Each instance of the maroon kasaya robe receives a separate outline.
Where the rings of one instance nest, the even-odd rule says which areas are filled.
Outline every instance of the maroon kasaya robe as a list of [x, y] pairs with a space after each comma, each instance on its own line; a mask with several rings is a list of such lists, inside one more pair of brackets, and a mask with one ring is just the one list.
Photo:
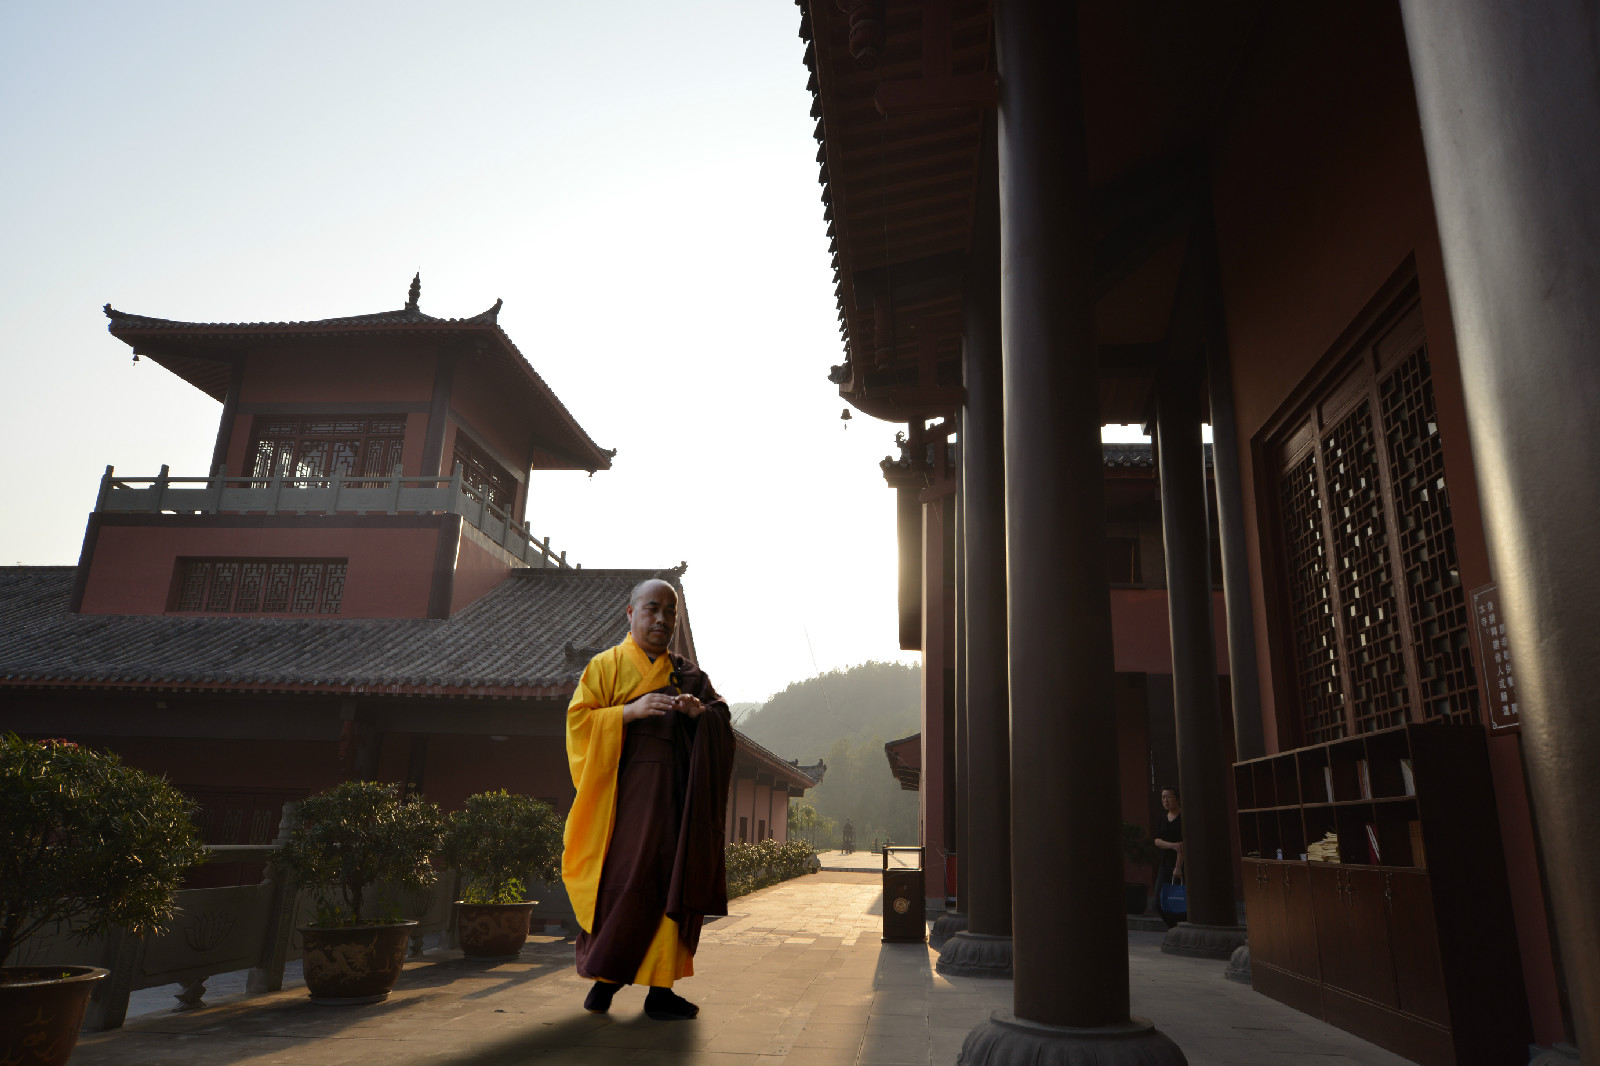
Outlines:
[[704, 915], [727, 915], [724, 825], [734, 749], [730, 712], [703, 672], [681, 656], [671, 655], [677, 683], [655, 691], [695, 695], [708, 709], [697, 720], [674, 711], [628, 723], [619, 762], [615, 823], [602, 869], [591, 932], [580, 932], [575, 944], [578, 973], [622, 984], [632, 983], [664, 914], [678, 923], [680, 939], [692, 954], [696, 950]]

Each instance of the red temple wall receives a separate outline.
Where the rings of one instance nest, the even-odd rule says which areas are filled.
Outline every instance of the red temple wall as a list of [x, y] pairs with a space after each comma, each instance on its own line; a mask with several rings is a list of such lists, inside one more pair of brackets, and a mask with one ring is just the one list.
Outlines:
[[480, 532], [468, 522], [464, 521], [456, 558], [450, 610], [451, 615], [479, 599], [505, 580], [512, 569], [509, 555]]
[[[1170, 673], [1172, 669], [1168, 607], [1165, 589], [1113, 588], [1111, 592], [1112, 620], [1115, 670], [1119, 673]], [[1223, 594], [1219, 589], [1213, 593], [1214, 611], [1213, 627], [1218, 671], [1225, 675], [1229, 669], [1226, 640], [1226, 621]]]
[[[1119, 773], [1122, 818], [1150, 832], [1148, 795], [1151, 787], [1151, 772], [1146, 721], [1146, 703], [1144, 677], [1119, 671], [1115, 678], [1115, 710], [1117, 725]], [[1149, 868], [1125, 863], [1125, 882], [1150, 884], [1154, 876]]]
[[182, 557], [348, 558], [349, 566], [340, 617], [426, 617], [432, 586], [438, 527], [386, 529], [358, 528], [212, 527], [174, 528], [168, 525], [130, 526], [104, 524], [96, 537], [81, 611], [87, 614], [160, 614], [166, 612], [175, 577], [176, 561]]
[[[1267, 632], [1279, 619], [1265, 599], [1260, 561], [1264, 551], [1253, 448], [1274, 416], [1384, 286], [1412, 258], [1419, 286], [1463, 586], [1470, 589], [1491, 580], [1466, 420], [1450, 310], [1403, 32], [1397, 10], [1388, 5], [1318, 5], [1278, 8], [1240, 75], [1234, 106], [1213, 145], [1213, 194], [1224, 306], [1233, 365], [1241, 478], [1264, 724], [1269, 752], [1298, 744], [1285, 710], [1276, 706]], [[1537, 864], [1530, 861], [1532, 839], [1516, 737], [1490, 738], [1493, 780], [1498, 799], [1526, 980], [1539, 1040], [1562, 1038]]]
[[[502, 789], [551, 802], [563, 814], [569, 809], [574, 793], [567, 762], [564, 737], [510, 736], [498, 741], [483, 735], [459, 734], [428, 735], [422, 782], [424, 796], [446, 810], [460, 809], [469, 795]], [[380, 776], [385, 780], [403, 781], [408, 773], [412, 736], [398, 733], [384, 736]]]
[[152, 736], [76, 736], [72, 738], [87, 746], [115, 751], [127, 765], [166, 777], [172, 784], [186, 788], [221, 789], [302, 790], [308, 795], [332, 786], [345, 778], [336, 741], [265, 739], [229, 739]]
[[746, 841], [754, 838], [755, 824], [751, 817], [754, 802], [755, 783], [753, 777], [740, 777], [740, 769], [736, 763], [733, 785], [730, 791], [731, 825], [730, 841], [739, 841], [739, 819], [743, 816], [748, 822]]

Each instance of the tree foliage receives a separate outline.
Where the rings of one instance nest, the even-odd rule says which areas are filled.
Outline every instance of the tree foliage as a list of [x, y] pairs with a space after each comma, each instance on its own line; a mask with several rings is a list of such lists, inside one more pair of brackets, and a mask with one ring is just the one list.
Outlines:
[[536, 879], [551, 883], [558, 881], [563, 843], [563, 819], [548, 803], [502, 790], [468, 796], [463, 809], [450, 815], [445, 833], [443, 854], [446, 862], [460, 871], [467, 882], [462, 894], [465, 902], [479, 904], [521, 902], [524, 882]]
[[791, 684], [741, 724], [740, 730], [780, 755], [809, 763], [820, 756], [828, 764], [824, 780], [806, 796], [820, 818], [835, 823], [815, 834], [819, 846], [837, 847], [843, 822], [848, 819], [855, 824], [858, 847], [866, 848], [873, 839], [912, 842], [918, 840], [917, 793], [902, 790], [892, 775], [884, 753], [884, 740], [907, 736], [920, 729], [921, 671], [917, 666], [896, 663], [870, 662]]
[[838, 739], [848, 737], [858, 741], [877, 735], [892, 739], [912, 734], [920, 728], [921, 670], [919, 666], [890, 662], [868, 662], [843, 670], [837, 670], [790, 684], [740, 723], [739, 730], [783, 757], [809, 763], [824, 755]]
[[429, 859], [439, 850], [444, 822], [436, 804], [416, 798], [401, 802], [398, 785], [369, 781], [347, 781], [298, 804], [299, 822], [275, 857], [293, 871], [301, 884], [319, 891], [326, 907], [319, 915], [319, 924], [359, 924], [367, 888], [383, 881], [421, 889], [436, 879]]
[[88, 939], [116, 925], [138, 934], [157, 931], [174, 912], [174, 897], [188, 868], [204, 860], [205, 853], [192, 820], [193, 803], [162, 779], [122, 764], [116, 755], [60, 741], [27, 741], [9, 733], [0, 740], [0, 948], [0, 965], [30, 936], [71, 922], [72, 936]]

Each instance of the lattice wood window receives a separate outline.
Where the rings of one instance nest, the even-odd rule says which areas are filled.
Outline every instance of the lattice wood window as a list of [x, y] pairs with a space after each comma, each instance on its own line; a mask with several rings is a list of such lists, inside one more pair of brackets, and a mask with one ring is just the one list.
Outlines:
[[1375, 342], [1362, 349], [1277, 437], [1276, 523], [1289, 637], [1284, 650], [1305, 744], [1316, 743], [1413, 721], [1477, 721], [1479, 699], [1469, 643], [1468, 612], [1458, 567], [1425, 340], [1419, 311], [1414, 306]]
[[312, 478], [338, 473], [385, 477], [401, 463], [406, 422], [403, 414], [345, 418], [311, 418], [292, 416], [260, 416], [254, 421], [249, 476], [261, 478], [279, 477]]
[[518, 483], [507, 470], [458, 428], [453, 449], [452, 469], [461, 471], [464, 483], [473, 487], [476, 491], [487, 494], [491, 503], [505, 513], [510, 514], [516, 498]]
[[172, 611], [241, 614], [339, 614], [347, 571], [346, 560], [182, 559], [178, 561], [177, 591]]

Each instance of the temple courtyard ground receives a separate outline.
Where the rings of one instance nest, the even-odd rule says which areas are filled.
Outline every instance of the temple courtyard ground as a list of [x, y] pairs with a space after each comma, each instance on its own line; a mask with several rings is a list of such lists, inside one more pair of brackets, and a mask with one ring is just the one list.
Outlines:
[[[730, 915], [707, 925], [696, 962], [699, 973], [677, 989], [702, 1006], [698, 1020], [680, 1023], [652, 1022], [642, 1015], [643, 990], [621, 991], [609, 1016], [588, 1016], [580, 1007], [587, 984], [574, 974], [572, 941], [536, 936], [515, 962], [492, 965], [465, 961], [454, 951], [434, 951], [408, 963], [395, 992], [383, 1003], [359, 1007], [328, 1007], [309, 1004], [302, 984], [268, 995], [223, 997], [194, 1012], [144, 1014], [117, 1031], [84, 1036], [73, 1059], [75, 1066], [107, 1064], [443, 1064], [706, 1064], [954, 1064], [965, 1033], [997, 1007], [1011, 1005], [1011, 982], [943, 977], [934, 971], [935, 954], [924, 945], [881, 944], [881, 878], [872, 872], [824, 871], [733, 900]], [[1183, 1048], [1191, 1064], [1403, 1064], [1405, 1060], [1222, 978], [1224, 963], [1161, 955], [1158, 933], [1130, 932], [1129, 951], [1133, 1012], [1150, 1018]]]

